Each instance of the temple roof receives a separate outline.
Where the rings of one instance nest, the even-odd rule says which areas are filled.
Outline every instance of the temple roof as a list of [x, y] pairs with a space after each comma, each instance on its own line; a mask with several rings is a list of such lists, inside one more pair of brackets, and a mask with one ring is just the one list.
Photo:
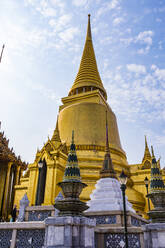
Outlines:
[[101, 90], [102, 94], [104, 95], [105, 99], [107, 99], [107, 95], [102, 83], [97, 66], [96, 57], [95, 59], [95, 54], [92, 41], [91, 27], [90, 22], [90, 15], [88, 15], [88, 22], [87, 31], [86, 40], [80, 65], [79, 70], [77, 74], [76, 78], [72, 87], [69, 93], [70, 96], [76, 89], [86, 87], [94, 87], [92, 88], [97, 89]]
[[72, 131], [72, 142], [70, 146], [70, 150], [68, 156], [67, 162], [64, 175], [63, 181], [79, 181], [79, 182], [81, 181], [80, 174], [80, 170], [78, 165], [78, 161], [76, 153], [76, 147], [74, 143], [74, 131]]
[[159, 167], [158, 167], [156, 159], [154, 155], [153, 147], [151, 147], [152, 153], [152, 158], [151, 173], [150, 191], [150, 193], [161, 190], [165, 190], [164, 182], [163, 182], [161, 173]]
[[107, 114], [107, 110], [106, 112], [106, 146], [104, 159], [102, 168], [100, 172], [100, 177], [103, 178], [107, 178], [105, 177], [112, 178], [117, 178], [112, 161], [110, 153], [109, 143], [108, 136], [108, 127]]
[[[9, 139], [8, 139], [4, 136], [4, 132], [0, 131], [0, 161], [7, 162], [7, 163], [10, 162], [14, 162], [18, 165], [22, 166], [25, 169], [27, 166], [28, 165], [24, 162], [22, 162], [20, 156], [16, 156], [13, 150], [13, 148], [9, 148]], [[0, 129], [1, 127], [1, 121], [0, 123]]]

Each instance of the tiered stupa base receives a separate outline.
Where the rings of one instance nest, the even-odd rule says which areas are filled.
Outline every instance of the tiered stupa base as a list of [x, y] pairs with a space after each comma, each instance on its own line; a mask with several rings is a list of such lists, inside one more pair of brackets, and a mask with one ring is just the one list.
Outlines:
[[[123, 210], [123, 206], [122, 193], [120, 188], [120, 184], [118, 180], [114, 178], [102, 178], [98, 180], [96, 184], [96, 188], [92, 193], [90, 196], [91, 200], [87, 202], [87, 204], [89, 207], [89, 208], [86, 212], [108, 211], [114, 211], [118, 210], [122, 211]], [[130, 202], [129, 203], [126, 196], [126, 210], [128, 211], [135, 212]]]
[[165, 223], [165, 191], [159, 191], [158, 189], [157, 193], [155, 189], [155, 192], [153, 192], [147, 195], [151, 200], [154, 206], [154, 209], [149, 212], [148, 214], [153, 223]]

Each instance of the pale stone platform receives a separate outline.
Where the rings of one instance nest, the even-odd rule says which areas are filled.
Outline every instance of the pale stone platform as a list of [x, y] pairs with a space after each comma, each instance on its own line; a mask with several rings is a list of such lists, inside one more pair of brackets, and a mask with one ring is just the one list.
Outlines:
[[69, 248], [73, 247], [80, 248], [93, 248], [95, 247], [94, 240], [94, 228], [96, 224], [95, 220], [92, 220], [88, 218], [81, 216], [83, 217], [75, 217], [67, 216], [65, 217], [50, 217], [45, 220], [46, 229], [45, 230], [45, 243], [44, 248]]
[[165, 248], [165, 223], [150, 223], [150, 224], [143, 226], [142, 225], [142, 229], [144, 233], [144, 242], [145, 248]]

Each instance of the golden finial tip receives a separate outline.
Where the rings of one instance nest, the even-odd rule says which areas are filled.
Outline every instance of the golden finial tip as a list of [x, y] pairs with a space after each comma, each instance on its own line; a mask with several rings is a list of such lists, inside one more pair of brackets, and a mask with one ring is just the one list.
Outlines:
[[72, 130], [72, 144], [74, 144], [74, 130]]
[[154, 153], [153, 146], [151, 146], [152, 157], [154, 157]]

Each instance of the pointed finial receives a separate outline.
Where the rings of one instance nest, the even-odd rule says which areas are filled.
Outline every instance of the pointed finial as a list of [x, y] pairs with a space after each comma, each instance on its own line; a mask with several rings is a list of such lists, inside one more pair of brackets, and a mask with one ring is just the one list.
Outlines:
[[92, 40], [91, 28], [90, 19], [90, 14], [88, 14], [88, 22], [87, 33], [86, 40]]
[[108, 132], [108, 126], [107, 113], [107, 109], [106, 111], [106, 152], [109, 152], [109, 145]]
[[57, 115], [56, 128], [55, 129], [51, 140], [55, 142], [56, 142], [56, 141], [61, 143], [60, 134], [59, 135], [58, 121], [58, 117]]
[[152, 157], [155, 158], [153, 147], [152, 145], [151, 147]]
[[115, 178], [117, 179], [115, 170], [114, 169], [114, 168], [111, 157], [110, 152], [109, 144], [108, 135], [108, 125], [107, 114], [107, 110], [106, 113], [106, 146], [104, 159], [102, 168], [100, 172], [100, 177], [103, 178]]
[[145, 147], [148, 147], [147, 140], [146, 134], [145, 136]]
[[147, 160], [147, 167], [149, 165], [148, 162], [151, 163], [151, 153], [150, 153], [147, 141], [147, 138], [145, 134], [145, 146], [144, 155], [142, 161], [142, 166], [143, 170], [145, 166], [146, 166], [145, 163]]
[[5, 45], [3, 44], [1, 53], [0, 58], [0, 63], [1, 63], [3, 52]]
[[74, 144], [74, 130], [72, 130], [72, 144]]

